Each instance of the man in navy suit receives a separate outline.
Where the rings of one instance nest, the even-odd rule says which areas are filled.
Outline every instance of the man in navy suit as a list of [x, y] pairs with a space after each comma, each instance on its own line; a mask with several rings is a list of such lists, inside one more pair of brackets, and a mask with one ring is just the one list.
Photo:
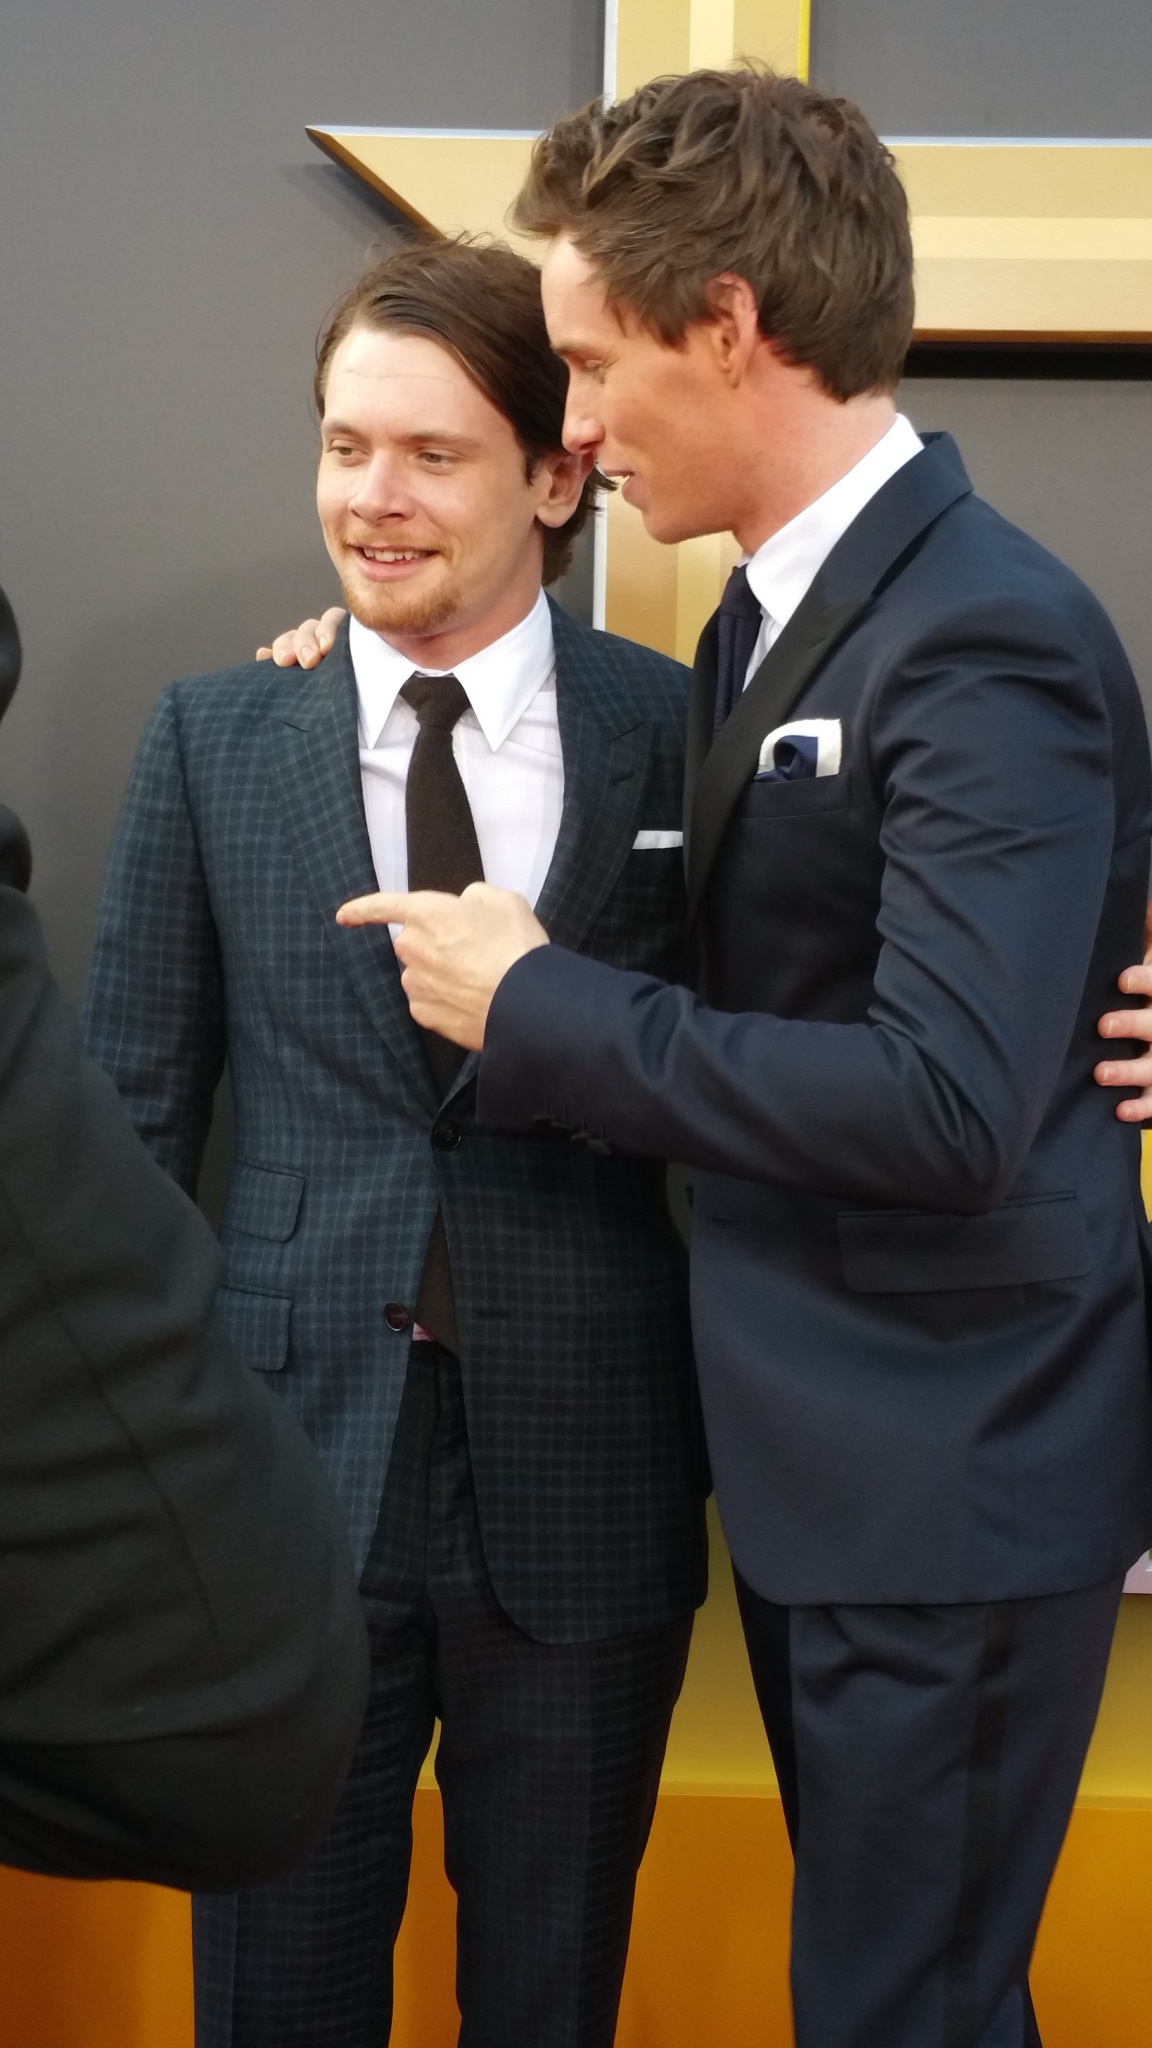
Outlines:
[[222, 1060], [228, 1056], [238, 1132], [222, 1230], [229, 1265], [219, 1305], [244, 1359], [298, 1414], [332, 1474], [348, 1523], [372, 1650], [365, 1729], [332, 1830], [287, 1882], [194, 1905], [198, 2048], [362, 2048], [389, 2035], [392, 1949], [407, 1894], [413, 1790], [438, 1717], [447, 1869], [458, 1894], [458, 1983], [464, 2048], [610, 2048], [636, 1879], [704, 1572], [702, 1455], [690, 1355], [685, 1254], [668, 1215], [662, 1169], [543, 1128], [506, 1137], [477, 1130], [474, 1060], [412, 1023], [388, 934], [340, 931], [334, 912], [347, 896], [416, 879], [455, 889], [484, 874], [531, 897], [563, 942], [619, 966], [673, 974], [684, 939], [679, 810], [687, 672], [662, 657], [577, 626], [544, 597], [592, 504], [591, 457], [561, 447], [566, 372], [547, 344], [536, 269], [506, 249], [447, 243], [402, 249], [365, 277], [338, 309], [320, 352], [318, 510], [353, 615], [320, 668], [291, 679], [263, 665], [178, 684], [162, 696], [134, 769], [105, 889], [88, 994], [89, 1039], [159, 1161], [193, 1188]]
[[351, 904], [341, 919], [393, 918], [414, 1018], [482, 1052], [478, 1115], [498, 1130], [567, 1127], [621, 1151], [694, 1166], [693, 1315], [708, 1438], [751, 1660], [796, 1852], [792, 1983], [799, 2048], [1022, 2048], [1039, 2040], [1027, 1984], [1029, 1956], [1097, 1708], [1124, 1571], [1152, 1534], [1146, 1251], [1136, 1138], [1093, 1082], [1097, 1020], [1140, 937], [1149, 868], [1150, 779], [1144, 720], [1130, 666], [1102, 609], [1070, 572], [976, 498], [951, 440], [916, 435], [891, 402], [912, 328], [912, 262], [906, 207], [891, 159], [856, 109], [784, 78], [700, 73], [564, 119], [537, 147], [519, 222], [544, 237], [548, 331], [572, 374], [565, 437], [619, 477], [658, 540], [731, 527], [746, 552], [696, 658], [685, 809], [691, 986], [579, 958], [514, 896], [483, 888]]

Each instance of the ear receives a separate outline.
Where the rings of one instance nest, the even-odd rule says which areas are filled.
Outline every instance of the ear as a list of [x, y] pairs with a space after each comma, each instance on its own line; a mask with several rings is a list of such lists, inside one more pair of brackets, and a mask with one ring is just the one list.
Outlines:
[[742, 381], [758, 351], [766, 342], [760, 328], [757, 302], [751, 286], [746, 279], [736, 273], [722, 273], [711, 280], [704, 291], [709, 312], [701, 324], [713, 353], [716, 365], [727, 382], [737, 384]]
[[564, 450], [549, 452], [540, 458], [535, 480], [539, 489], [536, 516], [546, 527], [557, 528], [563, 526], [576, 510], [586, 480], [594, 464], [594, 451], [586, 448], [575, 452]]

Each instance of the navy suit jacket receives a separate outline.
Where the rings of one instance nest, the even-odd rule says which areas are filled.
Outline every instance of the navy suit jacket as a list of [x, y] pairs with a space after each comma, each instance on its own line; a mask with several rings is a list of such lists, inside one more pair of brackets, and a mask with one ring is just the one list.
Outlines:
[[[88, 1039], [157, 1159], [189, 1190], [195, 1187], [215, 1087], [227, 1055], [235, 1104], [237, 1145], [221, 1226], [229, 1267], [219, 1306], [242, 1356], [284, 1394], [324, 1458], [347, 1516], [358, 1568], [373, 1536], [410, 1344], [389, 1304], [412, 1308], [435, 1210], [442, 1207], [451, 1255], [469, 1436], [486, 1561], [497, 1595], [513, 1621], [541, 1640], [583, 1640], [659, 1625], [703, 1597], [702, 1458], [690, 1349], [686, 1257], [668, 1215], [661, 1168], [544, 1130], [499, 1136], [476, 1129], [474, 1056], [441, 1101], [403, 993], [387, 928], [345, 930], [334, 923], [339, 903], [377, 887], [363, 809], [354, 679], [345, 634], [313, 674], [287, 675], [263, 663], [174, 685], [161, 699], [141, 746], [113, 850], [97, 930], [87, 1001]], [[657, 654], [578, 626], [554, 609], [558, 705], [566, 785], [559, 841], [538, 907], [562, 943], [622, 967], [669, 975], [683, 946], [684, 880], [678, 851], [632, 849], [637, 832], [679, 825], [688, 672]]]
[[[696, 1351], [719, 1505], [737, 1565], [756, 1591], [779, 1602], [947, 1602], [1037, 1595], [1091, 1585], [1127, 1568], [1152, 1533], [1146, 1253], [1137, 1132], [1116, 1122], [1115, 1096], [1095, 1088], [1096, 1024], [1124, 964], [1139, 955], [1149, 868], [1150, 780], [1144, 717], [1130, 668], [1102, 608], [1068, 570], [974, 496], [953, 442], [940, 435], [883, 487], [844, 536], [714, 744], [715, 621], [700, 643], [689, 741], [688, 876], [694, 991], [576, 959], [560, 945], [531, 953], [501, 983], [490, 1016], [478, 1095], [482, 1121], [511, 1130], [544, 1113], [629, 1151], [690, 1162], [697, 1170], [692, 1251]], [[793, 782], [755, 780], [760, 741], [794, 711], [843, 721], [840, 773]]]

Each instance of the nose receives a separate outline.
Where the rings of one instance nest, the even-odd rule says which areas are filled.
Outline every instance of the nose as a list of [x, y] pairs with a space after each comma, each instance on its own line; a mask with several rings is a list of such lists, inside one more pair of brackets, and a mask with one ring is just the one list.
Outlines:
[[590, 452], [594, 455], [603, 442], [605, 435], [604, 425], [598, 410], [591, 400], [591, 393], [581, 388], [577, 379], [573, 378], [570, 383], [566, 404], [563, 432], [564, 445], [572, 453]]
[[378, 450], [367, 465], [358, 473], [355, 489], [349, 501], [349, 509], [367, 523], [377, 523], [390, 517], [411, 518], [415, 510], [415, 502], [404, 482], [400, 466], [391, 459], [387, 451]]

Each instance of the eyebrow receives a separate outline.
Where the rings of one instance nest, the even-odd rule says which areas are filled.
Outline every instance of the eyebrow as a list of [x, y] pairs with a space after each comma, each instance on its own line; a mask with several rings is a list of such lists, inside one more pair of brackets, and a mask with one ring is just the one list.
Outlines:
[[[402, 445], [415, 447], [433, 444], [450, 447], [463, 451], [473, 450], [480, 445], [476, 438], [438, 427], [429, 427], [415, 430], [392, 437]], [[322, 424], [322, 432], [326, 435], [344, 434], [353, 438], [364, 439], [363, 430], [341, 420], [326, 418]]]

